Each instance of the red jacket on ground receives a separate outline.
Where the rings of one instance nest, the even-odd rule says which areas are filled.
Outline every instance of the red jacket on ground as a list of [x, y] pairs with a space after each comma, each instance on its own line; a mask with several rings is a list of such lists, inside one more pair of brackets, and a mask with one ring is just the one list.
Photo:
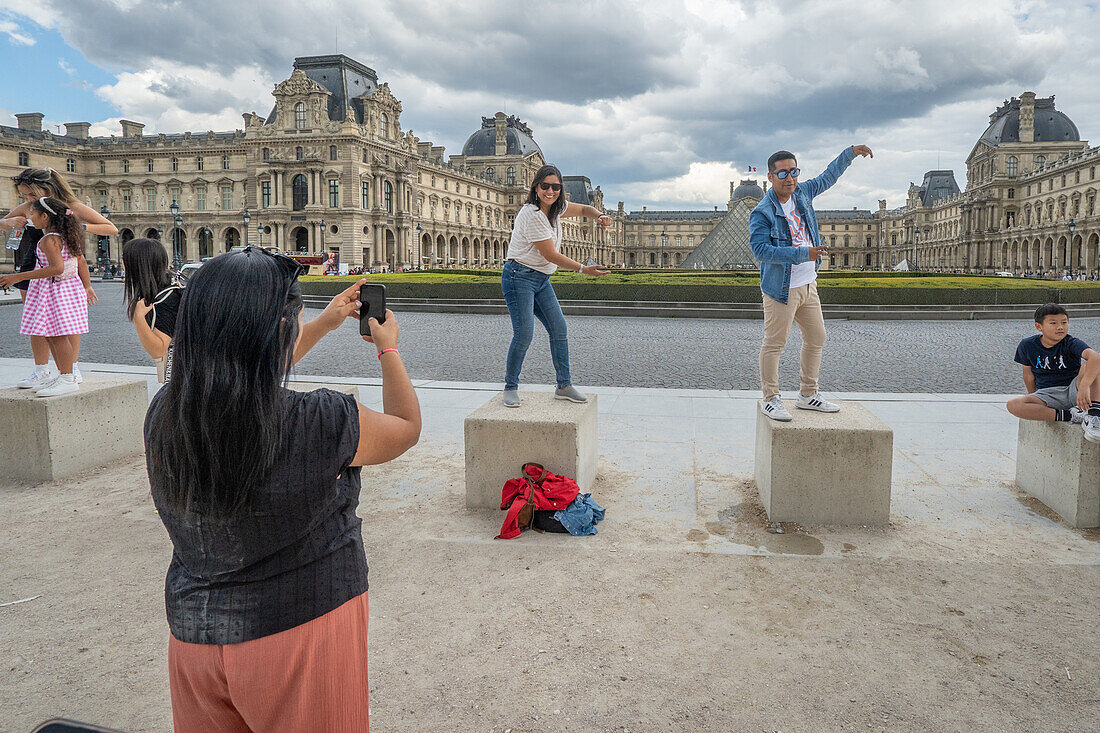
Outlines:
[[535, 464], [526, 464], [523, 469], [526, 475], [530, 477], [530, 482], [522, 478], [511, 479], [506, 482], [502, 490], [501, 510], [508, 510], [499, 535], [496, 539], [510, 539], [520, 535], [519, 516], [529, 497], [533, 499], [536, 510], [565, 510], [579, 494], [579, 487], [575, 480], [546, 471], [541, 483], [538, 478], [544, 469]]

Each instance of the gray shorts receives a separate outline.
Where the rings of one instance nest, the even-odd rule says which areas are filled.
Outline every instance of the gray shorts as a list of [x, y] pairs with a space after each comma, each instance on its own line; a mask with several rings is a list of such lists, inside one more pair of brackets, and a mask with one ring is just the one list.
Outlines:
[[1069, 385], [1043, 388], [1036, 390], [1033, 395], [1040, 398], [1048, 407], [1055, 409], [1069, 409], [1076, 406], [1078, 391], [1076, 377]]

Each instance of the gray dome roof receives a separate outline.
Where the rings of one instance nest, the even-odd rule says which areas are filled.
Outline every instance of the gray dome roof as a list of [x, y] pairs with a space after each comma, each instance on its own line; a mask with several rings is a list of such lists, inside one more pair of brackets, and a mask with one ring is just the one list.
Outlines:
[[765, 194], [762, 188], [758, 185], [756, 180], [747, 179], [742, 179], [731, 195], [731, 202], [745, 198], [752, 198], [759, 201], [764, 198]]
[[[533, 134], [529, 127], [513, 115], [506, 119], [506, 127], [505, 134], [507, 145], [505, 155], [517, 155], [524, 156], [536, 152], [542, 153], [541, 149], [533, 139]], [[481, 129], [472, 134], [465, 143], [462, 150], [462, 156], [492, 156], [496, 154], [496, 142], [495, 117], [483, 117]]]
[[[1074, 123], [1063, 113], [1055, 109], [1054, 98], [1036, 99], [1034, 107], [1034, 142], [1049, 142], [1080, 141], [1079, 131]], [[1020, 108], [1020, 99], [1014, 98], [1004, 103], [992, 116], [990, 124], [979, 139], [994, 146], [1004, 143], [1019, 142]]]

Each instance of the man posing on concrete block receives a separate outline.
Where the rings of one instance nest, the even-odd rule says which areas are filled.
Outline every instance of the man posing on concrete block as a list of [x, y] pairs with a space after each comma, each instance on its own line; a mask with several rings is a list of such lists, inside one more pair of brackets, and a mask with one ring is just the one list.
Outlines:
[[[1064, 421], [1082, 425], [1085, 439], [1100, 443], [1100, 354], [1082, 341], [1068, 334], [1068, 313], [1064, 307], [1053, 302], [1037, 307], [1034, 318], [1038, 333], [1021, 341], [1017, 348], [1014, 361], [1022, 365], [1024, 384], [1029, 394], [1013, 398], [1006, 403], [1008, 411], [1019, 418], [1042, 421]], [[1081, 359], [1087, 362], [1081, 369]]]
[[760, 356], [760, 368], [763, 398], [760, 404], [762, 413], [775, 420], [788, 421], [793, 419], [780, 398], [778, 370], [780, 355], [787, 341], [792, 322], [798, 322], [803, 338], [800, 375], [801, 387], [796, 407], [826, 412], [838, 412], [840, 407], [823, 399], [818, 392], [818, 378], [825, 335], [825, 327], [816, 285], [817, 268], [826, 249], [821, 242], [812, 199], [831, 187], [857, 156], [874, 156], [865, 144], [846, 148], [818, 177], [799, 183], [800, 172], [794, 155], [787, 151], [777, 151], [768, 159], [768, 179], [772, 187], [750, 215], [750, 243], [755, 257], [760, 261], [765, 333]]

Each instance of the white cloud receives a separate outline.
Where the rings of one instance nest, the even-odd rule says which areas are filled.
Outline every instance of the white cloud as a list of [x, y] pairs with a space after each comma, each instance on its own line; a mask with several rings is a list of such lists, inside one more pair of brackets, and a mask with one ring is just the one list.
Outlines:
[[20, 46], [32, 46], [36, 44], [36, 39], [32, 36], [22, 30], [15, 22], [8, 20], [0, 20], [0, 33], [6, 34], [10, 43]]

